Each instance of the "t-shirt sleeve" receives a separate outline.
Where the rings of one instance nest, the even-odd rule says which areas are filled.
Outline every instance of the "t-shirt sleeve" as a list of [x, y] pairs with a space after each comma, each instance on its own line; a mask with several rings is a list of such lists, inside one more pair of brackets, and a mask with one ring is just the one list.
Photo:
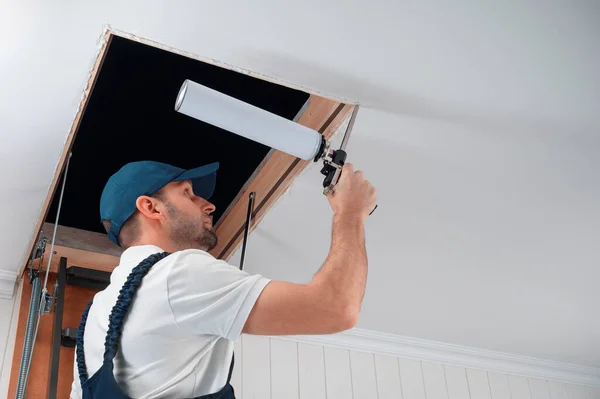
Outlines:
[[243, 327], [259, 295], [270, 280], [259, 275], [251, 275], [221, 260], [216, 259], [207, 253], [194, 250], [188, 250], [173, 254], [167, 258], [170, 268], [167, 280], [167, 297], [176, 324], [181, 328], [196, 334], [206, 334], [219, 336], [234, 341], [238, 339], [242, 332]]

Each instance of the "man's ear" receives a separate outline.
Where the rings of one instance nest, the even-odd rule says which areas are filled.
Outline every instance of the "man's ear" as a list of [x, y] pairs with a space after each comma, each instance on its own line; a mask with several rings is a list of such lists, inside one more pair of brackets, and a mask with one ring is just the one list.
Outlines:
[[163, 209], [161, 201], [156, 198], [144, 195], [137, 198], [136, 203], [136, 208], [144, 217], [157, 220], [163, 218]]

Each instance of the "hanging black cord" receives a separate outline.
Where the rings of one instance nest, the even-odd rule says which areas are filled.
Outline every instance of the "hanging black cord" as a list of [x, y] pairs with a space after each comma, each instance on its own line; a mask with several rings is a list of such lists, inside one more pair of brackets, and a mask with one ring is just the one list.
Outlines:
[[243, 270], [244, 263], [248, 236], [254, 208], [254, 202], [256, 194], [255, 192], [250, 192], [249, 197], [248, 208], [246, 221], [243, 240], [241, 257], [240, 264], [240, 270]]

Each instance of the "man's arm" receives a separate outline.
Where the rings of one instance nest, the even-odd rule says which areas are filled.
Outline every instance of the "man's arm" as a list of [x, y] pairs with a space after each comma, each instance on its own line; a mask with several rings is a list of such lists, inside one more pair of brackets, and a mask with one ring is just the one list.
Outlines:
[[365, 290], [367, 271], [367, 259], [364, 236], [364, 221], [376, 203], [376, 195], [374, 187], [364, 179], [362, 172], [354, 172], [352, 164], [346, 164], [339, 182], [329, 200], [334, 212], [331, 250], [321, 269], [308, 284], [297, 284], [281, 281], [272, 281], [266, 285], [256, 302], [244, 326], [243, 333], [263, 335], [323, 334], [339, 332], [351, 328], [356, 324]]

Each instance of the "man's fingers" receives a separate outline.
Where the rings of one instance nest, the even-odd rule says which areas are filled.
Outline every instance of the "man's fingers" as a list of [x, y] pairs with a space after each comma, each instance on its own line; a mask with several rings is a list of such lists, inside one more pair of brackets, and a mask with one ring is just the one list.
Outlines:
[[339, 181], [343, 181], [351, 177], [354, 172], [354, 167], [352, 163], [345, 163], [342, 169], [341, 175], [339, 179]]
[[345, 163], [342, 168], [341, 173], [338, 179], [336, 186], [344, 187], [349, 178], [353, 175], [354, 171], [354, 166], [350, 163]]

